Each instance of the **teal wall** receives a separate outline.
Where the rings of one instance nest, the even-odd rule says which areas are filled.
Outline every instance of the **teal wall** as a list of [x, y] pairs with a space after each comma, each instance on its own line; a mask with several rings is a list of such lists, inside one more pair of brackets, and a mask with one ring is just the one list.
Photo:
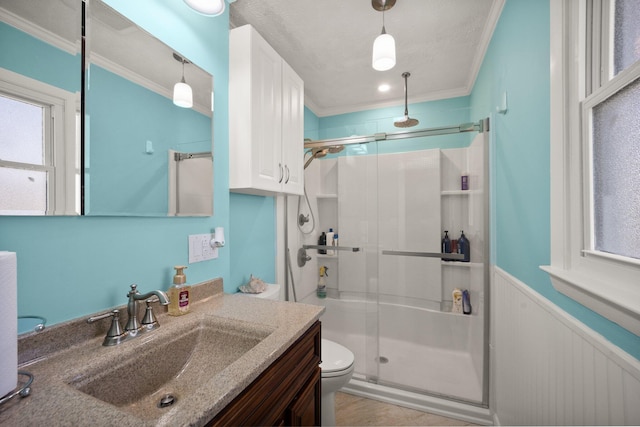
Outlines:
[[251, 274], [269, 283], [275, 283], [276, 277], [276, 267], [275, 263], [276, 251], [276, 213], [275, 198], [267, 196], [258, 196], [232, 193], [230, 197], [230, 228], [233, 234], [234, 244], [231, 253], [231, 266], [230, 287], [236, 287], [247, 283]]
[[640, 359], [640, 338], [556, 291], [552, 286], [548, 275], [539, 269], [539, 265], [548, 265], [550, 261], [550, 118], [549, 1], [507, 0], [471, 95], [472, 118], [490, 115], [500, 103], [503, 91], [508, 93], [508, 111], [506, 115], [494, 114], [492, 122], [494, 139], [492, 148], [495, 231], [495, 264], [534, 289], [559, 307], [635, 357]]
[[[80, 68], [81, 60], [80, 55], [72, 55], [39, 40], [0, 21], [0, 67], [1, 67], [71, 92], [80, 92], [81, 81]], [[31, 54], [25, 55], [25, 50]]]
[[[229, 230], [228, 155], [228, 11], [221, 17], [209, 18], [197, 14], [180, 1], [147, 0], [143, 3], [126, 0], [107, 0], [109, 4], [213, 75], [215, 95], [214, 132], [214, 216], [205, 218], [66, 217], [0, 217], [0, 250], [17, 251], [18, 263], [18, 311], [20, 315], [35, 314], [46, 316], [49, 325], [126, 303], [125, 295], [131, 283], [137, 283], [140, 290], [167, 289], [171, 282], [172, 267], [177, 264], [188, 264], [188, 234], [211, 233], [216, 226], [226, 227], [227, 245], [219, 251], [219, 259], [191, 264], [186, 272], [188, 283], [195, 283], [215, 277], [223, 277], [226, 291], [232, 292], [237, 287], [230, 284], [230, 253], [234, 245], [233, 230]], [[1, 57], [5, 55], [4, 37], [0, 37]], [[33, 63], [34, 73], [43, 64]]]
[[[168, 211], [168, 149], [183, 152], [211, 152], [211, 137], [212, 129], [211, 118], [193, 109], [177, 107], [167, 98], [95, 65], [91, 65], [89, 76], [90, 80], [85, 96], [85, 118], [89, 136], [85, 151], [85, 213], [89, 215], [107, 215], [112, 214], [150, 216], [166, 215]], [[153, 153], [146, 153], [146, 141], [152, 141]]]

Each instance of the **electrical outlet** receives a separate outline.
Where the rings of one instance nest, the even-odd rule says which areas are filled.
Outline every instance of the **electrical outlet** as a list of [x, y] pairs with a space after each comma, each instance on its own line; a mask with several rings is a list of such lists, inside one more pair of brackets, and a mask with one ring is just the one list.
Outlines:
[[212, 234], [200, 234], [196, 235], [189, 235], [189, 264], [212, 259], [218, 258], [218, 248], [214, 248], [210, 246], [210, 242], [214, 235]]

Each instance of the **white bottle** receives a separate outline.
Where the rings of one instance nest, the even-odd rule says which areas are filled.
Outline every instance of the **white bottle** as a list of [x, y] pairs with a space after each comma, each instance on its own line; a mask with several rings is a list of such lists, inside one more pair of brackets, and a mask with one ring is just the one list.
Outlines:
[[[335, 246], [334, 239], [334, 233], [332, 228], [330, 228], [328, 233], [326, 235], [326, 245], [330, 247]], [[327, 249], [327, 255], [331, 256], [335, 255], [335, 250], [331, 249]]]

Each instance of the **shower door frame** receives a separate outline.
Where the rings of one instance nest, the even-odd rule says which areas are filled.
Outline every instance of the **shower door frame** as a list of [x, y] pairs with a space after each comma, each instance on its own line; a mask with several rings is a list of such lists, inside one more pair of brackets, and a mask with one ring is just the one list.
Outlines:
[[[487, 133], [484, 143], [484, 161], [485, 169], [483, 179], [483, 187], [485, 191], [483, 199], [483, 219], [485, 231], [484, 242], [483, 283], [484, 299], [482, 385], [482, 401], [480, 405], [470, 402], [465, 403], [474, 406], [489, 407], [490, 358], [489, 347], [490, 307], [490, 263], [491, 259], [490, 244], [491, 240], [490, 195], [490, 139], [491, 139], [489, 118], [485, 118], [477, 122], [465, 123], [458, 125], [388, 133], [377, 133], [373, 135], [308, 141], [304, 143], [304, 149], [316, 149], [341, 145], [349, 145], [373, 142], [453, 134], [467, 132]], [[285, 299], [289, 300], [290, 278], [290, 267], [288, 257], [289, 250], [288, 239], [288, 221], [287, 196], [278, 199], [278, 210], [282, 209], [284, 213], [284, 247], [282, 253], [279, 246], [277, 264], [284, 266], [283, 274], [279, 274], [279, 278], [284, 276], [285, 292]], [[407, 253], [403, 255], [435, 257], [439, 257], [439, 254], [429, 253]], [[444, 397], [445, 400], [456, 401], [455, 397]], [[426, 391], [427, 396], [432, 394]], [[298, 248], [293, 248], [295, 253]]]

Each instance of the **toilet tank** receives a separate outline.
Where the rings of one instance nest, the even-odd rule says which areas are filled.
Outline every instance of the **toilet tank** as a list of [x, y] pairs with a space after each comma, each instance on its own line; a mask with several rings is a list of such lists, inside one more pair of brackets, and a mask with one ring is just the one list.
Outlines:
[[250, 297], [266, 299], [273, 300], [280, 300], [280, 288], [281, 288], [280, 284], [266, 284], [267, 290], [261, 293], [254, 294], [250, 293], [244, 293], [242, 294]]

